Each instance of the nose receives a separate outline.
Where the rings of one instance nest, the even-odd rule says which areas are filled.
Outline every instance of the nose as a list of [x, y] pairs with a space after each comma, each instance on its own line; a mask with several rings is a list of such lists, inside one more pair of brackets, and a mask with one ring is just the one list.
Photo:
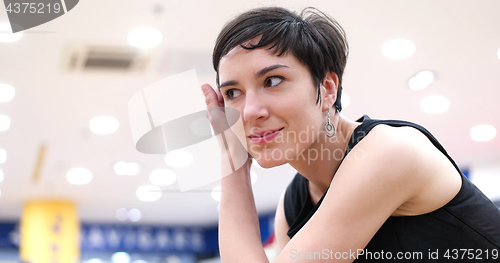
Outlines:
[[243, 112], [243, 120], [250, 122], [260, 120], [266, 120], [269, 114], [265, 100], [259, 96], [256, 92], [252, 91], [248, 91], [245, 95], [245, 106]]

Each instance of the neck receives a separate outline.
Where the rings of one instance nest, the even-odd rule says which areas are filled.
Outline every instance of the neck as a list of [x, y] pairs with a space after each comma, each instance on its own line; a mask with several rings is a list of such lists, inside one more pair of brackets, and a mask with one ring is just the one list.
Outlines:
[[288, 163], [302, 175], [308, 179], [310, 190], [314, 192], [314, 194], [321, 196], [325, 193], [331, 182], [344, 156], [349, 141], [354, 130], [359, 124], [359, 123], [348, 120], [338, 113], [332, 115], [331, 121], [334, 126], [336, 131], [334, 136], [330, 138], [323, 133], [318, 136], [318, 140], [314, 142], [309, 148], [304, 150], [306, 153], [311, 152], [311, 155], [303, 154], [306, 156], [306, 160], [299, 158], [298, 159]]

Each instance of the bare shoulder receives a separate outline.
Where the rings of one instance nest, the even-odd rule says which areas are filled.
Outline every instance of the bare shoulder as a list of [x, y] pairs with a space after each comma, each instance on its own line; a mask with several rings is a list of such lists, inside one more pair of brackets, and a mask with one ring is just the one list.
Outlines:
[[[343, 162], [332, 181], [331, 186], [335, 184], [341, 184], [345, 187], [358, 184], [359, 181], [371, 182], [379, 184], [383, 182], [385, 183], [379, 187], [379, 191], [393, 191], [397, 189], [406, 188], [405, 197], [401, 200], [405, 201], [416, 196], [424, 185], [425, 178], [421, 177], [419, 170], [425, 158], [425, 152], [430, 148], [425, 144], [431, 144], [424, 134], [413, 128], [409, 127], [394, 127], [382, 124], [379, 124], [372, 129], [351, 151], [346, 157]], [[365, 184], [364, 187], [370, 187], [370, 184]]]
[[423, 161], [429, 162], [432, 158], [428, 158], [430, 153], [434, 158], [436, 154], [446, 158], [432, 143], [427, 137], [427, 136], [415, 128], [407, 126], [399, 127], [393, 127], [385, 124], [381, 124], [374, 127], [359, 144], [362, 149], [371, 151], [374, 153], [379, 153], [374, 157], [379, 157], [384, 160], [398, 159], [398, 164], [394, 163], [395, 167], [407, 167], [414, 168]]
[[[437, 209], [453, 198], [460, 186], [461, 180], [450, 161], [419, 131], [408, 127], [395, 128], [384, 125], [377, 125], [372, 131], [351, 150], [337, 170], [320, 206], [315, 213], [287, 244], [285, 250], [299, 248], [303, 251], [319, 251], [326, 247], [336, 251], [350, 251], [364, 248], [384, 223], [389, 216], [412, 215], [420, 214]], [[278, 259], [285, 259], [288, 255], [282, 252]], [[277, 229], [285, 224], [277, 222]], [[276, 236], [284, 236], [279, 234], [279, 228]], [[276, 217], [279, 221], [279, 212]]]
[[363, 168], [368, 168], [374, 172], [369, 173], [375, 176], [381, 173], [392, 174], [399, 176], [409, 176], [410, 171], [418, 168], [418, 163], [424, 156], [425, 151], [430, 149], [426, 144], [431, 144], [424, 134], [413, 128], [409, 127], [393, 127], [383, 124], [379, 124], [372, 129], [351, 151], [346, 157], [341, 168], [347, 169], [347, 166], [355, 166], [363, 163]]
[[287, 234], [289, 227], [286, 218], [284, 208], [284, 198], [286, 190], [282, 193], [280, 200], [279, 200], [276, 212], [274, 226], [275, 236], [279, 251], [281, 252], [286, 245], [290, 240], [290, 239]]
[[[412, 151], [419, 151], [425, 146], [432, 146], [432, 144], [424, 134], [415, 128], [406, 126], [400, 127], [395, 127], [383, 124], [379, 124], [370, 131], [361, 142], [365, 142], [364, 147], [376, 147], [383, 151], [388, 150], [383, 154], [389, 154], [399, 150], [410, 153], [416, 153]], [[399, 154], [402, 152], [395, 152]]]
[[399, 207], [392, 215], [395, 216], [424, 214], [435, 210], [441, 207], [451, 200], [459, 191], [462, 183], [461, 178], [459, 173], [447, 157], [432, 144], [425, 134], [415, 128], [406, 126], [402, 127], [393, 127], [386, 125], [377, 125], [366, 137], [367, 140], [364, 147], [370, 150], [377, 147], [378, 159], [378, 164], [396, 172], [413, 182], [415, 189], [415, 195]]

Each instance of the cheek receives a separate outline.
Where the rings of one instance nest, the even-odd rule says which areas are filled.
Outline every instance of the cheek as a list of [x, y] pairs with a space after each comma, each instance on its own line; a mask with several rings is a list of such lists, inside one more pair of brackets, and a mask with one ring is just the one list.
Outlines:
[[315, 142], [322, 131], [322, 125], [324, 125], [319, 110], [312, 107], [310, 108], [305, 107], [303, 108], [299, 107], [295, 112], [291, 112], [291, 114], [295, 114], [291, 118], [289, 123], [290, 127], [289, 132], [291, 133], [289, 138], [294, 138], [293, 135], [295, 136], [296, 143], [303, 146], [303, 147], [307, 147], [311, 144]]

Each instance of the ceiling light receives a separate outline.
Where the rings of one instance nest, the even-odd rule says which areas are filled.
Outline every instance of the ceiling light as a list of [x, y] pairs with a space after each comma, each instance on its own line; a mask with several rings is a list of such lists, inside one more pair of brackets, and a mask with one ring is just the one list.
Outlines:
[[0, 168], [0, 181], [1, 183], [4, 179], [4, 174], [2, 170]]
[[421, 100], [420, 105], [421, 109], [426, 113], [431, 114], [435, 114], [444, 112], [449, 109], [450, 105], [450, 104], [449, 100], [445, 97], [440, 95], [435, 95], [433, 96], [428, 96]]
[[68, 171], [66, 176], [68, 181], [72, 184], [78, 185], [82, 185], [87, 184], [92, 180], [92, 174], [90, 170], [83, 168], [73, 168]]
[[128, 213], [127, 209], [123, 208], [119, 208], [116, 212], [116, 216], [118, 219], [118, 220], [122, 221], [126, 221], [128, 217]]
[[494, 126], [490, 125], [478, 125], [471, 128], [470, 133], [472, 140], [480, 142], [483, 141], [488, 141], [493, 139], [496, 135], [496, 130]]
[[5, 163], [7, 156], [7, 154], [5, 150], [4, 149], [0, 149], [0, 164]]
[[165, 162], [168, 166], [173, 167], [179, 168], [181, 167], [185, 167], [189, 165], [193, 162], [193, 155], [189, 152], [185, 150], [179, 149], [180, 150], [176, 150], [168, 152], [165, 157]]
[[154, 185], [163, 186], [167, 186], [173, 184], [176, 180], [177, 176], [175, 172], [169, 169], [158, 169], [151, 172], [150, 176], [150, 180]]
[[161, 43], [163, 39], [163, 35], [162, 34], [159, 30], [152, 28], [142, 27], [144, 28], [138, 28], [133, 30], [128, 34], [127, 39], [129, 44], [135, 47], [142, 48], [148, 48], [156, 46]]
[[341, 104], [343, 109], [344, 109], [349, 106], [349, 105], [351, 101], [350, 97], [346, 94], [343, 93], [341, 96]]
[[12, 31], [11, 27], [9, 23], [0, 23], [0, 42], [14, 42], [19, 40], [23, 35], [23, 31], [15, 32], [17, 33], [12, 33]]
[[117, 162], [116, 162], [113, 167], [116, 174], [119, 175], [125, 175], [127, 173], [127, 169], [128, 167], [127, 162], [121, 161]]
[[142, 168], [140, 164], [135, 162], [130, 162], [118, 161], [120, 162], [116, 162], [113, 167], [114, 170], [117, 175], [127, 175], [131, 176], [136, 175], [143, 169], [140, 168]]
[[250, 171], [251, 182], [252, 186], [257, 180], [257, 175], [254, 171]]
[[[7, 102], [12, 100], [15, 95], [15, 90], [13, 86], [5, 84], [0, 84], [0, 102]], [[1, 37], [1, 32], [0, 35]]]
[[411, 41], [404, 39], [396, 39], [385, 43], [382, 47], [382, 52], [384, 56], [390, 59], [403, 59], [408, 57], [412, 55], [415, 51], [415, 46]]
[[421, 90], [426, 88], [431, 84], [434, 82], [434, 74], [430, 71], [421, 71], [411, 78], [408, 83], [411, 89], [414, 90]]
[[113, 117], [107, 116], [99, 116], [92, 119], [89, 124], [90, 130], [95, 133], [102, 134], [109, 134], [114, 132], [119, 128], [119, 124], [118, 120]]
[[157, 186], [153, 185], [144, 185], [139, 187], [136, 191], [136, 196], [137, 196], [139, 200], [146, 202], [155, 201], [159, 199], [162, 195], [161, 189]]
[[221, 198], [221, 186], [217, 186], [213, 188], [211, 195], [214, 200], [218, 202], [220, 202]]
[[131, 259], [130, 255], [128, 253], [124, 252], [117, 252], [113, 254], [111, 260], [112, 258], [112, 263], [130, 263]]
[[141, 170], [141, 165], [139, 163], [135, 162], [128, 162], [127, 165], [127, 170], [126, 175], [133, 176], [133, 175], [137, 175]]
[[128, 212], [128, 217], [130, 221], [135, 222], [139, 221], [141, 219], [142, 215], [141, 211], [137, 209], [133, 208], [135, 209], [130, 209]]
[[0, 132], [8, 130], [10, 127], [11, 122], [9, 117], [5, 115], [1, 115], [0, 113]]

